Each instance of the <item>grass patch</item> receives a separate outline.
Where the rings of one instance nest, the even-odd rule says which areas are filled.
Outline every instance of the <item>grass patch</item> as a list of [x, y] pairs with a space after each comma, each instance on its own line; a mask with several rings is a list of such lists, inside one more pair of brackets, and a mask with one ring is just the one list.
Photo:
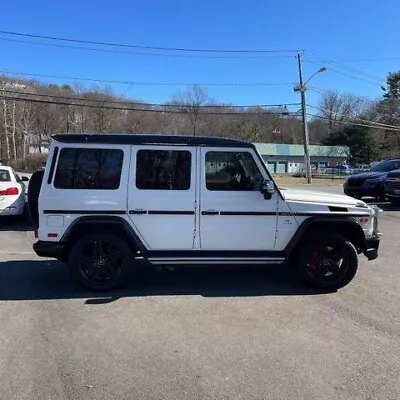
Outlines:
[[[278, 185], [286, 185], [290, 186], [295, 185], [300, 185], [307, 184], [305, 178], [301, 177], [295, 177], [288, 175], [274, 175], [273, 177], [275, 181]], [[312, 178], [312, 185], [319, 186], [341, 186], [344, 182], [344, 178]]]

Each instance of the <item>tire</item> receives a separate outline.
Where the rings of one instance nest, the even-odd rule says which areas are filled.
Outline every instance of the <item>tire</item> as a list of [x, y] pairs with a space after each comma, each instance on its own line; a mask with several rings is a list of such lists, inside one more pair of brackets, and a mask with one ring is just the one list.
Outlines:
[[320, 233], [314, 235], [305, 242], [301, 247], [298, 262], [298, 270], [303, 279], [312, 286], [319, 289], [336, 290], [345, 286], [351, 282], [357, 272], [358, 266], [358, 255], [354, 245], [343, 236], [335, 233]]
[[[88, 289], [95, 291], [108, 291], [122, 284], [126, 279], [129, 268], [133, 261], [133, 253], [127, 244], [121, 237], [104, 232], [90, 233], [80, 238], [73, 246], [69, 254], [68, 261], [68, 265], [73, 279]], [[112, 254], [112, 261], [109, 259]]]
[[36, 226], [38, 226], [39, 222], [38, 201], [44, 173], [44, 170], [39, 170], [34, 172], [29, 181], [28, 190], [28, 208], [30, 217]]

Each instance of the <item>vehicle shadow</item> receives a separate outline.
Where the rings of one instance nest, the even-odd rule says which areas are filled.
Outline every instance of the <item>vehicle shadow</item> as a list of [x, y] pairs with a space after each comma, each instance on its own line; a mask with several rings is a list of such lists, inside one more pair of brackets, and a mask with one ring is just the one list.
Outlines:
[[22, 217], [6, 216], [2, 216], [0, 219], [0, 231], [14, 231], [18, 232], [29, 231], [33, 231], [34, 227], [34, 225], [30, 219], [30, 218], [26, 216]]
[[199, 295], [205, 297], [235, 297], [313, 295], [332, 293], [332, 291], [316, 290], [305, 285], [297, 279], [296, 275], [286, 267], [279, 266], [269, 267], [224, 267], [206, 268], [198, 267], [178, 268], [172, 272], [158, 270], [144, 266], [130, 276], [126, 284], [120, 289], [105, 293], [94, 292], [83, 289], [72, 282], [67, 268], [64, 264], [54, 261], [33, 260], [35, 261], [10, 261], [0, 262], [0, 301], [68, 299], [85, 299], [85, 304], [105, 304], [122, 298], [131, 297], [185, 295]]

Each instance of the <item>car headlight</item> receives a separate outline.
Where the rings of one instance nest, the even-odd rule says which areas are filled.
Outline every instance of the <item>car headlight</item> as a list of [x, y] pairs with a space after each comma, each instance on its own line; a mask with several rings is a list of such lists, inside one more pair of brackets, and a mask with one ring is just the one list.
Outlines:
[[373, 235], [375, 222], [375, 218], [372, 214], [371, 216], [366, 216], [361, 218], [360, 217], [358, 221], [360, 225], [364, 232], [365, 236], [366, 237], [370, 237]]

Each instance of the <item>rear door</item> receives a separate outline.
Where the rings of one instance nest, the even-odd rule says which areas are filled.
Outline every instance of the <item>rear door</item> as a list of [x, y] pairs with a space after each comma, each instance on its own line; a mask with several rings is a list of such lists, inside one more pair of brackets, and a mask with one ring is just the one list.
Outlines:
[[128, 197], [128, 204], [129, 216], [137, 231], [145, 242], [150, 250], [191, 250], [194, 245], [195, 215], [196, 185], [196, 151], [195, 147], [160, 146], [143, 146], [132, 148]]

